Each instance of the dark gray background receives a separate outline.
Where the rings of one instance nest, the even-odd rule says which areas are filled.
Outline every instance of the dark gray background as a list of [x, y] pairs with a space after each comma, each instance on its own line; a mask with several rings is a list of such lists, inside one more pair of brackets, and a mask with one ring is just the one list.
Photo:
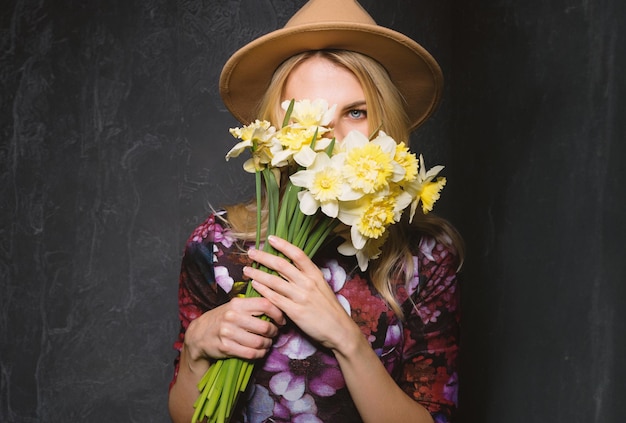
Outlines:
[[[0, 354], [0, 422], [167, 422], [166, 396], [174, 355], [172, 345], [178, 328], [176, 299], [178, 269], [184, 241], [210, 208], [251, 196], [252, 181], [240, 169], [241, 162], [225, 163], [224, 155], [233, 141], [227, 129], [236, 124], [224, 109], [217, 93], [218, 74], [226, 58], [243, 43], [282, 24], [304, 1], [282, 0], [139, 1], [3, 0], [0, 9]], [[402, 31], [422, 43], [441, 62], [447, 81], [443, 103], [434, 117], [415, 135], [413, 148], [425, 154], [428, 165], [444, 163], [449, 181], [437, 210], [453, 221], [464, 235], [469, 251], [463, 275], [463, 316], [461, 408], [464, 422], [626, 422], [625, 269], [622, 243], [626, 240], [625, 205], [626, 3], [621, 0], [486, 0], [478, 2], [439, 0], [363, 0], [363, 4], [380, 24]]]

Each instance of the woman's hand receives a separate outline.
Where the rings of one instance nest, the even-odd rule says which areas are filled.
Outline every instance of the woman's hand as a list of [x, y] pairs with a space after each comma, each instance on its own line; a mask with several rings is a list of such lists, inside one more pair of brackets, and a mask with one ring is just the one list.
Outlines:
[[244, 274], [253, 279], [253, 287], [263, 296], [284, 312], [299, 328], [326, 347], [333, 349], [338, 349], [345, 345], [347, 340], [356, 336], [362, 337], [360, 330], [339, 302], [320, 270], [306, 255], [302, 250], [290, 243], [278, 237], [272, 236], [268, 239], [272, 246], [289, 258], [292, 262], [278, 256], [258, 250], [250, 250], [249, 255], [255, 261], [276, 271], [280, 276], [272, 275], [263, 271], [249, 267], [244, 268]]
[[[263, 298], [233, 298], [229, 302], [207, 312], [190, 323], [185, 335], [185, 348], [191, 366], [202, 359], [218, 359], [228, 357], [237, 357], [245, 359], [255, 359], [265, 356], [272, 343], [272, 339], [278, 332], [277, 325], [285, 324], [285, 318], [282, 312], [268, 300]], [[260, 319], [261, 314], [270, 317], [270, 321]]]

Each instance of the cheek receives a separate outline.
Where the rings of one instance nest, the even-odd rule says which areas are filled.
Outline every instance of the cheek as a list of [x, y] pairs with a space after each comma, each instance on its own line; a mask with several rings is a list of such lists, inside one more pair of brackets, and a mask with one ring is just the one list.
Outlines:
[[366, 136], [369, 136], [370, 134], [369, 126], [367, 120], [360, 121], [343, 121], [340, 123], [335, 125], [334, 130], [334, 135], [339, 142], [350, 132], [355, 130], [361, 133]]

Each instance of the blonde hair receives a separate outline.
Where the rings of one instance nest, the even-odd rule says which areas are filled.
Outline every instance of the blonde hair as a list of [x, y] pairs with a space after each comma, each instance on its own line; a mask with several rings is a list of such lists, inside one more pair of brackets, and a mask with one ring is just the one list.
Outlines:
[[[359, 81], [364, 92], [371, 132], [382, 130], [397, 141], [409, 144], [409, 121], [405, 109], [405, 102], [383, 66], [369, 57], [356, 52], [340, 50], [321, 50], [301, 53], [286, 60], [275, 72], [266, 93], [259, 103], [257, 115], [261, 119], [266, 119], [278, 127], [283, 112], [280, 106], [284, 87], [288, 77], [293, 69], [312, 57], [322, 57], [352, 72]], [[380, 257], [370, 263], [369, 271], [372, 284], [399, 317], [403, 318], [403, 313], [395, 295], [394, 281], [403, 280], [407, 285], [414, 272], [411, 238], [423, 234], [428, 234], [451, 247], [456, 253], [459, 270], [463, 260], [464, 250], [462, 239], [456, 230], [445, 220], [432, 214], [424, 215], [417, 213], [412, 224], [403, 221], [389, 228], [389, 237], [385, 244]], [[235, 234], [241, 239], [254, 239], [256, 232], [256, 203], [250, 202], [226, 207], [229, 222]]]

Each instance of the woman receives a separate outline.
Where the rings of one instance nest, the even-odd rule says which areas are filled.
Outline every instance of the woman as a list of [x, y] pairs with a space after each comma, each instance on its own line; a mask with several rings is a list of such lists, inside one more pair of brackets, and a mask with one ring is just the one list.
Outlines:
[[[256, 211], [251, 203], [226, 208], [226, 213], [214, 213], [190, 236], [183, 260], [180, 281], [181, 332], [176, 347], [180, 352], [170, 392], [170, 412], [174, 421], [190, 421], [198, 391], [196, 385], [213, 360], [231, 356], [259, 360], [254, 378], [233, 421], [268, 422], [414, 422], [451, 421], [456, 405], [456, 373], [458, 342], [458, 291], [456, 273], [462, 261], [462, 244], [455, 230], [444, 221], [428, 214], [409, 224], [404, 221], [392, 226], [380, 258], [371, 262], [368, 272], [360, 272], [354, 257], [339, 256], [333, 243], [309, 260], [300, 249], [276, 237], [268, 241], [293, 262], [249, 248], [253, 237]], [[434, 59], [416, 43], [399, 33], [378, 26], [355, 1], [311, 0], [283, 28], [258, 39], [236, 52], [223, 69], [220, 89], [225, 103], [237, 118], [245, 124], [260, 116], [279, 126], [282, 116], [281, 101], [322, 98], [337, 106], [331, 126], [338, 143], [353, 129], [368, 136], [381, 129], [398, 141], [408, 141], [409, 130], [416, 127], [432, 113], [441, 91], [441, 73]], [[232, 298], [232, 281], [250, 280], [263, 298]], [[277, 271], [282, 276], [273, 276], [250, 267], [253, 260]], [[271, 321], [256, 318], [264, 313]]]

